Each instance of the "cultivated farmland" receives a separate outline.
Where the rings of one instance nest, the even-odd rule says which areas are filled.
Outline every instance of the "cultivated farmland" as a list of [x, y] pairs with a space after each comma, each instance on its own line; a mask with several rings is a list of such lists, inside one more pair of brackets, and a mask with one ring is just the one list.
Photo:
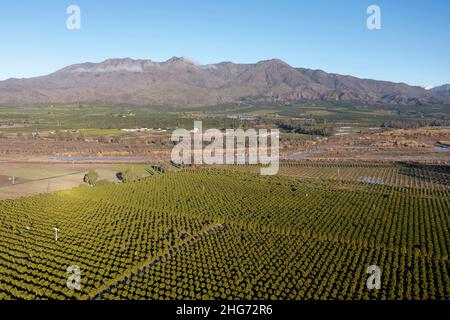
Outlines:
[[[0, 201], [0, 297], [4, 299], [19, 298], [27, 299], [66, 298], [89, 299], [315, 299], [450, 299], [449, 260], [449, 189], [442, 186], [435, 188], [369, 183], [350, 178], [339, 180], [290, 176], [265, 177], [249, 172], [218, 169], [201, 169], [155, 175], [138, 182], [82, 188], [17, 200]], [[368, 290], [366, 268], [376, 264], [382, 269], [382, 285], [380, 290]], [[65, 286], [68, 278], [67, 268], [74, 265], [81, 269], [81, 289], [72, 291]], [[351, 173], [349, 167], [342, 167], [348, 177], [356, 177], [362, 174], [360, 167], [352, 168], [359, 173]], [[59, 239], [55, 242], [53, 229], [56, 225], [59, 229]], [[400, 176], [398, 168], [382, 168]], [[431, 169], [443, 173], [448, 172], [445, 167]]]

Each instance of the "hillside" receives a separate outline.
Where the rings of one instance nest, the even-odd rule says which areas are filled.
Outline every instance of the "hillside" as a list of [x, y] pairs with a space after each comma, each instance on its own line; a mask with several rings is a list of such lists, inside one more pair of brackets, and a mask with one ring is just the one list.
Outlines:
[[138, 105], [153, 104], [179, 106], [203, 106], [229, 102], [252, 101], [276, 101], [280, 102], [313, 101], [356, 101], [375, 104], [380, 103], [422, 105], [437, 103], [450, 103], [450, 96], [407, 84], [371, 80], [329, 73], [319, 70], [295, 68], [280, 60], [274, 59], [251, 64], [238, 64], [227, 62], [205, 65], [198, 65], [186, 59], [174, 57], [164, 62], [155, 62], [150, 60], [112, 59], [99, 63], [85, 63], [69, 66], [46, 76], [26, 79], [10, 79], [0, 82], [0, 105], [21, 105], [51, 103], [97, 102], [134, 104]]
[[444, 84], [446, 85], [439, 86], [432, 89], [433, 92], [437, 95], [443, 98], [450, 98], [450, 84]]

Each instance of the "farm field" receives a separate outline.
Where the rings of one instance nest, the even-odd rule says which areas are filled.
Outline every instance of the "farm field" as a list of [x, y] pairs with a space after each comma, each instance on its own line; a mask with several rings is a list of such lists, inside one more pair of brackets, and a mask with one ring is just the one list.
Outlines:
[[200, 107], [186, 107], [182, 109], [165, 106], [130, 106], [94, 104], [86, 104], [42, 105], [35, 107], [15, 107], [0, 106], [0, 119], [4, 122], [15, 123], [9, 126], [0, 124], [0, 130], [8, 133], [53, 130], [81, 130], [86, 136], [119, 133], [122, 128], [169, 128], [182, 127], [186, 128], [192, 126], [192, 119], [202, 119], [206, 128], [234, 127], [237, 123], [228, 116], [249, 115], [259, 117], [269, 124], [274, 124], [279, 120], [288, 121], [295, 119], [309, 119], [318, 126], [328, 124], [341, 125], [347, 126], [356, 124], [360, 127], [378, 126], [387, 121], [412, 121], [442, 119], [448, 124], [450, 112], [446, 106], [417, 106], [413, 109], [407, 106], [395, 105], [376, 106], [353, 104], [349, 102], [320, 102], [316, 103], [301, 103], [290, 105], [263, 104], [243, 105], [230, 103]]
[[[375, 185], [386, 185], [411, 188], [438, 189], [447, 190], [450, 188], [450, 170], [449, 166], [428, 165], [423, 165], [411, 163], [387, 164], [353, 163], [302, 162], [286, 162], [280, 164], [280, 168], [278, 174], [283, 176], [314, 179], [360, 182]], [[248, 172], [257, 173], [261, 169], [257, 166], [247, 165], [242, 165], [226, 166], [216, 166], [216, 167], [239, 172]]]
[[[207, 169], [172, 172], [153, 176], [137, 182], [74, 189], [22, 199], [0, 201], [0, 298], [5, 299], [221, 299], [450, 299], [449, 258], [450, 190], [437, 183], [432, 189], [415, 183], [409, 186], [369, 183], [357, 180], [358, 175], [373, 173], [359, 167], [343, 168], [347, 179], [337, 180], [329, 175], [307, 178], [300, 175], [265, 177], [242, 170]], [[380, 290], [371, 291], [366, 288], [366, 268], [378, 264], [382, 271], [382, 285]], [[81, 289], [73, 291], [67, 288], [67, 268], [74, 265], [81, 269]], [[397, 168], [381, 167], [394, 175], [402, 176]], [[59, 240], [54, 241], [54, 226], [59, 227]], [[445, 168], [432, 168], [438, 172], [448, 173]], [[327, 164], [315, 168], [327, 170]]]
[[[148, 165], [144, 164], [126, 164], [78, 163], [71, 164], [59, 163], [52, 164], [38, 163], [0, 163], [0, 200], [24, 197], [78, 187], [83, 184], [83, 176], [90, 170], [95, 170], [99, 176], [99, 180], [103, 180], [109, 183], [119, 182], [115, 174], [120, 171], [130, 170], [136, 177], [141, 178], [150, 175], [147, 171]], [[15, 185], [11, 184], [13, 175], [15, 180]]]
[[0, 306], [10, 306], [15, 317], [22, 311], [60, 316], [75, 309], [65, 305], [90, 305], [108, 319], [107, 313], [129, 317], [142, 306], [144, 315], [181, 319], [281, 318], [324, 313], [342, 314], [341, 307], [352, 308], [345, 316], [390, 315], [381, 308], [387, 304], [415, 314], [450, 306], [450, 62], [442, 53], [450, 51], [450, 30], [450, 1], [355, 1], [309, 0], [297, 1], [108, 1], [23, 1], [2, 3], [0, 25], [4, 31], [0, 76]]
[[157, 106], [79, 105], [44, 105], [37, 107], [10, 107], [0, 106], [0, 159], [12, 162], [49, 162], [74, 159], [93, 159], [99, 162], [148, 162], [169, 161], [172, 147], [171, 132], [178, 128], [192, 129], [194, 121], [202, 121], [203, 128], [264, 129], [280, 129], [280, 155], [282, 159], [308, 156], [317, 160], [363, 161], [378, 162], [387, 161], [394, 162], [403, 161], [449, 163], [448, 149], [441, 143], [450, 140], [449, 111], [443, 106], [406, 108], [402, 106], [365, 106], [348, 103], [323, 103], [301, 103], [292, 105], [260, 104], [245, 105], [229, 104], [183, 109]]

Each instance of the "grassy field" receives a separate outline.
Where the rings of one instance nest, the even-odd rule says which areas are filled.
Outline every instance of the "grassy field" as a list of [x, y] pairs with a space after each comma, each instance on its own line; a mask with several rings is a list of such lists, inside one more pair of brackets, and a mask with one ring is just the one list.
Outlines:
[[92, 136], [111, 135], [115, 134], [119, 134], [123, 133], [123, 131], [116, 129], [80, 129], [79, 132], [83, 134], [83, 135], [87, 137]]
[[[126, 106], [116, 106], [88, 105], [84, 106], [72, 105], [62, 105], [60, 106], [18, 107], [9, 108], [0, 106], [0, 121], [5, 123], [12, 122], [22, 125], [19, 127], [1, 127], [0, 131], [7, 132], [24, 132], [66, 130], [80, 130], [88, 136], [93, 135], [100, 135], [122, 133], [119, 129], [139, 128], [143, 127], [152, 128], [157, 128], [192, 127], [193, 121], [190, 117], [186, 116], [184, 111], [176, 111], [169, 108], [165, 109], [153, 106], [144, 107]], [[206, 114], [204, 121], [206, 126], [217, 127], [223, 124], [228, 124], [232, 122], [225, 119], [206, 119]]]
[[[350, 103], [339, 103], [319, 102], [290, 105], [263, 104], [253, 105], [244, 105], [228, 104], [197, 108], [176, 108], [157, 106], [138, 106], [86, 105], [47, 105], [35, 107], [10, 107], [0, 106], [0, 131], [7, 132], [29, 132], [47, 130], [80, 130], [88, 136], [95, 135], [118, 134], [120, 129], [145, 127], [150, 128], [191, 128], [194, 120], [202, 120], [205, 128], [229, 128], [243, 124], [233, 120], [227, 116], [244, 115], [250, 115], [258, 117], [266, 125], [273, 126], [282, 121], [290, 121], [297, 118], [313, 120], [316, 125], [325, 123], [338, 126], [341, 122], [355, 124], [363, 127], [374, 126], [380, 126], [383, 122], [395, 120], [407, 121], [423, 121], [436, 119], [448, 123], [450, 116], [450, 112], [446, 106], [413, 107], [409, 106], [379, 106], [361, 105]], [[8, 127], [4, 125], [13, 121], [17, 127]]]
[[77, 172], [79, 172], [69, 167], [64, 168], [49, 164], [41, 164], [37, 165], [29, 164], [2, 164], [0, 167], [0, 175], [14, 176], [28, 180], [37, 180], [66, 175], [72, 174]]
[[[90, 170], [97, 172], [99, 176], [98, 180], [102, 180], [111, 183], [115, 183], [119, 182], [116, 175], [119, 172], [130, 171], [135, 178], [142, 178], [150, 175], [148, 171], [150, 164], [56, 164], [14, 163], [2, 163], [0, 166], [0, 199], [10, 199], [24, 197], [78, 187], [83, 184], [83, 176]], [[14, 176], [16, 184], [12, 185], [12, 176]]]
[[[46, 298], [115, 299], [229, 299], [450, 299], [449, 261], [450, 241], [448, 237], [450, 194], [448, 189], [409, 187], [361, 182], [351, 177], [373, 173], [374, 168], [343, 168], [348, 179], [338, 180], [328, 176], [308, 178], [299, 175], [265, 177], [249, 172], [215, 169], [167, 173], [130, 183], [73, 189], [46, 195], [0, 202], [0, 275], [0, 298], [42, 299]], [[382, 270], [381, 290], [368, 290], [366, 268], [377, 264]], [[80, 291], [69, 290], [66, 285], [68, 278], [67, 267], [77, 265], [82, 270]], [[59, 241], [53, 240], [55, 224], [59, 229]], [[398, 170], [386, 168], [395, 175], [402, 175]]]

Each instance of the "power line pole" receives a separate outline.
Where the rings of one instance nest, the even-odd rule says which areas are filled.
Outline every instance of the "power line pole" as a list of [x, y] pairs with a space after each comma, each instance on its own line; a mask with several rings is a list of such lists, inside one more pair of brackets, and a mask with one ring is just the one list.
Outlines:
[[58, 232], [59, 230], [57, 226], [54, 227], [55, 235], [55, 241], [58, 241]]

